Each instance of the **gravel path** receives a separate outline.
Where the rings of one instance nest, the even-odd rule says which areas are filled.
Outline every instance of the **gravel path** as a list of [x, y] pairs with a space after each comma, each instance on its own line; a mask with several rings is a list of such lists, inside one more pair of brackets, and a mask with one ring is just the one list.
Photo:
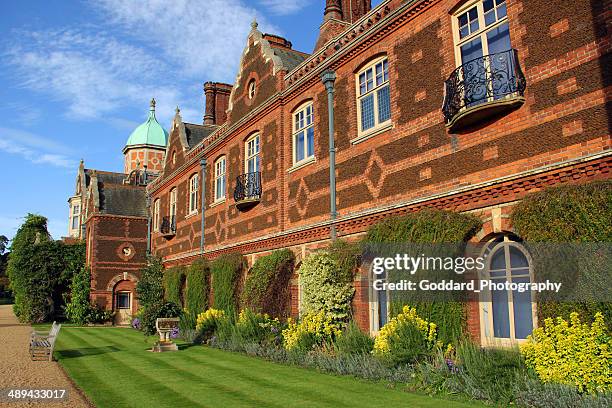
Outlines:
[[30, 334], [32, 329], [29, 325], [19, 323], [12, 311], [12, 305], [0, 305], [0, 389], [14, 388], [27, 389], [68, 389], [68, 399], [60, 402], [6, 402], [0, 401], [0, 407], [22, 407], [26, 406], [41, 407], [68, 407], [72, 408], [91, 407], [79, 393], [62, 371], [57, 362], [39, 361], [31, 361], [28, 348]]

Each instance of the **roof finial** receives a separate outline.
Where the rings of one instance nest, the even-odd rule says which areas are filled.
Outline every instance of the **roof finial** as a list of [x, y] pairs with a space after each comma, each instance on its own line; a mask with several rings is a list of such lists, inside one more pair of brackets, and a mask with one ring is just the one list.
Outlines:
[[155, 110], [156, 102], [154, 98], [152, 98], [150, 104], [150, 110], [154, 112]]
[[254, 17], [252, 22], [251, 25], [251, 30], [253, 31], [257, 30], [258, 26], [258, 24], [255, 17]]
[[179, 115], [180, 113], [180, 109], [178, 105], [177, 104], [175, 111], [176, 115]]

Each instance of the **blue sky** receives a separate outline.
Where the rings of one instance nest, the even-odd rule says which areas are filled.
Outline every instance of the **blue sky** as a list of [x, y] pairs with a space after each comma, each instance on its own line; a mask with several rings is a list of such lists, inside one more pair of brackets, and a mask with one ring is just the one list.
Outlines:
[[168, 128], [175, 106], [179, 104], [184, 121], [201, 123], [203, 112], [202, 83], [209, 80], [233, 83], [251, 21], [256, 17], [261, 31], [283, 35], [291, 41], [295, 49], [311, 52], [317, 37], [324, 7], [324, 0], [149, 0], [51, 1], [50, 0], [7, 2], [0, 17], [0, 172], [3, 182], [0, 191], [0, 235], [13, 236], [27, 212], [39, 213], [49, 218], [49, 229], [55, 239], [67, 235], [68, 197], [73, 193], [78, 160], [84, 158], [86, 167], [112, 171], [122, 171], [122, 148], [131, 131], [146, 118], [150, 97], [157, 99], [157, 116], [164, 127]]

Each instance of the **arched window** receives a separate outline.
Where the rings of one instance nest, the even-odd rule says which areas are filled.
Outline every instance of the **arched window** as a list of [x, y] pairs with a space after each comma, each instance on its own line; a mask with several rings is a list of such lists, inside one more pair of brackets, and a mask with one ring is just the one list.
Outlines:
[[376, 59], [369, 63], [356, 74], [357, 98], [358, 124], [358, 135], [363, 136], [381, 130], [391, 123], [391, 108], [389, 79], [388, 58], [385, 56]]
[[199, 187], [199, 179], [198, 174], [194, 174], [189, 181], [189, 214], [193, 214], [197, 212], [197, 199]]
[[314, 116], [313, 103], [309, 101], [296, 109], [293, 114], [293, 136], [292, 140], [293, 150], [293, 161], [294, 165], [304, 163], [309, 160], [314, 159]]
[[215, 168], [215, 193], [214, 195], [215, 201], [221, 201], [225, 199], [226, 189], [226, 159], [224, 155], [215, 161], [214, 170]]
[[[530, 291], [521, 292], [517, 290], [498, 289], [489, 291], [485, 294], [486, 298], [481, 304], [481, 314], [485, 344], [511, 344], [525, 340], [535, 327], [536, 315], [536, 307], [535, 302]], [[516, 283], [529, 283], [533, 281], [532, 267], [529, 255], [523, 245], [512, 236], [504, 235], [496, 238], [486, 245], [483, 255], [486, 257], [486, 268], [482, 277], [490, 280], [493, 284]]]
[[161, 200], [157, 199], [154, 201], [153, 208], [153, 221], [152, 219], [153, 227], [153, 231], [159, 231], [160, 219], [160, 201]]

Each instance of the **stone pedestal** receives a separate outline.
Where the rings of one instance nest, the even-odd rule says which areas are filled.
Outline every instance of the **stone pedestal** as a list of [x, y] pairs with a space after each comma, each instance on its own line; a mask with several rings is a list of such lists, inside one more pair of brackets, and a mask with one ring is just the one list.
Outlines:
[[156, 328], [159, 334], [160, 338], [159, 342], [154, 345], [151, 351], [155, 352], [178, 351], [178, 347], [170, 338], [170, 334], [174, 328], [178, 327], [179, 322], [179, 318], [157, 318], [156, 321]]

